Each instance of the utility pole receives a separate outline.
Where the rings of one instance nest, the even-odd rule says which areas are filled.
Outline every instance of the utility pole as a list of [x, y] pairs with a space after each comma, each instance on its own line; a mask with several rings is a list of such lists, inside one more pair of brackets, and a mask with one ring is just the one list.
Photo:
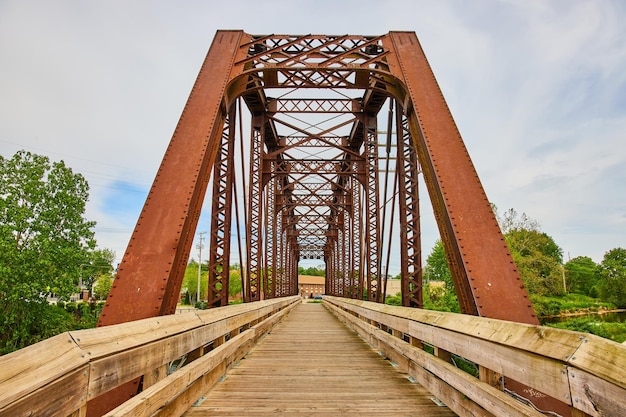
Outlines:
[[197, 300], [195, 301], [199, 302], [200, 300], [200, 294], [201, 272], [201, 255], [203, 246], [203, 242], [204, 234], [208, 233], [206, 232], [198, 232], [199, 236], [199, 243], [197, 246], [199, 251], [198, 270], [197, 292]]

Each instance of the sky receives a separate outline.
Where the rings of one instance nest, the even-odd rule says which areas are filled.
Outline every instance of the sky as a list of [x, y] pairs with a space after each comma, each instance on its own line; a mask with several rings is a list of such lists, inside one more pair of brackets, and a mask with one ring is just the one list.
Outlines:
[[[164, 153], [215, 32], [220, 29], [241, 29], [250, 34], [348, 34], [380, 35], [392, 31], [416, 31], [489, 198], [502, 211], [512, 208], [538, 221], [544, 231], [563, 249], [565, 260], [584, 255], [599, 263], [606, 251], [626, 244], [626, 2], [619, 0], [394, 0], [274, 1], [243, 0], [215, 1], [113, 0], [0, 0], [0, 155], [10, 157], [20, 148], [66, 162], [73, 170], [84, 175], [91, 187], [86, 217], [97, 222], [95, 232], [99, 247], [114, 250], [119, 263]], [[422, 240], [426, 256], [438, 236], [433, 221], [425, 218]], [[208, 221], [204, 215], [197, 230], [209, 230]], [[421, 204], [429, 204], [424, 190]]]

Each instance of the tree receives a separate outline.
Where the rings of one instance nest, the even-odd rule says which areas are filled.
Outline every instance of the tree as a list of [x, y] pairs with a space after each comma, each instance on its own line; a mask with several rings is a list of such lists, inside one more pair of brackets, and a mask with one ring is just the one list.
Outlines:
[[424, 279], [426, 282], [433, 281], [441, 281], [445, 283], [445, 289], [454, 291], [454, 287], [445, 252], [442, 241], [438, 239], [435, 244], [429, 256], [428, 256], [424, 270]]
[[[198, 286], [198, 264], [195, 260], [191, 260], [186, 268], [183, 283], [183, 288], [186, 289], [190, 302], [197, 302], [198, 300], [197, 294]], [[208, 265], [202, 265], [201, 268], [200, 295], [206, 294], [208, 287]]]
[[602, 298], [607, 301], [614, 303], [618, 308], [626, 308], [626, 249], [620, 248], [615, 248], [605, 253], [604, 257], [598, 268], [598, 272], [600, 276], [600, 290]]
[[111, 289], [113, 281], [111, 274], [103, 273], [96, 278], [95, 283], [93, 287], [93, 295], [95, 299], [100, 300], [106, 299]]
[[520, 215], [512, 208], [506, 211], [503, 216], [498, 215], [496, 206], [492, 204], [498, 222], [511, 252], [512, 257], [517, 267], [528, 293], [539, 295], [564, 295], [562, 261], [562, 250], [551, 237], [541, 231], [539, 223], [524, 213]]
[[[100, 279], [102, 275], [108, 276], [110, 281], [112, 277], [113, 269], [113, 264], [115, 257], [115, 252], [109, 249], [96, 249], [88, 254], [88, 258], [85, 263], [81, 264], [81, 278], [83, 287], [91, 291], [95, 283]], [[106, 295], [110, 289], [110, 285], [109, 288], [101, 288], [101, 294], [103, 293], [102, 290], [106, 290]], [[105, 281], [102, 284], [106, 286]]]
[[239, 269], [238, 265], [234, 266], [231, 266], [229, 273], [229, 296], [234, 298], [242, 292], [241, 270]]
[[[425, 308], [444, 311], [460, 312], [460, 308], [445, 253], [442, 241], [439, 238], [436, 242], [429, 256], [428, 256], [424, 270], [424, 280], [425, 282], [423, 295]], [[443, 286], [434, 284], [436, 282], [444, 282]]]
[[80, 267], [88, 258], [88, 254], [95, 246], [94, 233], [90, 230], [96, 223], [85, 220], [84, 215], [89, 187], [83, 176], [72, 171], [63, 161], [51, 163], [47, 157], [19, 150], [11, 159], [0, 157], [0, 349], [5, 352], [36, 342], [38, 333], [37, 327], [46, 321], [47, 295], [52, 292], [67, 297], [76, 290], [81, 271]]
[[597, 272], [598, 266], [591, 258], [584, 256], [580, 256], [572, 259], [564, 265], [567, 287], [567, 292], [573, 292], [595, 297], [599, 296], [598, 287], [598, 280], [599, 276]]
[[515, 209], [511, 208], [505, 212], [502, 217], [499, 216], [495, 205], [492, 205], [500, 226], [504, 235], [514, 230], [540, 231], [540, 224], [535, 220], [526, 215], [526, 212], [519, 215]]
[[551, 237], [544, 233], [538, 231], [523, 229], [514, 229], [505, 234], [505, 239], [511, 251], [511, 254], [523, 281], [529, 293], [537, 295], [563, 295], [564, 293], [561, 264], [562, 260], [562, 250]]

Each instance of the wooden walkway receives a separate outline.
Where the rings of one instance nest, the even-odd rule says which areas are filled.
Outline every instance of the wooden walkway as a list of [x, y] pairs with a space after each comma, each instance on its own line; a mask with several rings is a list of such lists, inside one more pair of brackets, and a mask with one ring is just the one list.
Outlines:
[[403, 374], [339, 321], [322, 304], [302, 304], [297, 307], [235, 367], [229, 371], [226, 377], [183, 415], [188, 417], [209, 416], [272, 416], [278, 414], [288, 416], [335, 416], [342, 415], [375, 416], [455, 416], [448, 408], [436, 404], [431, 394], [418, 384], [413, 383]]

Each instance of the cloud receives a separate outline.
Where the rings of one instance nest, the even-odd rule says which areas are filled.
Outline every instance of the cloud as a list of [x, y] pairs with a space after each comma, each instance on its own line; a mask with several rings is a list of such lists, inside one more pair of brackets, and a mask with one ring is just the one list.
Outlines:
[[[575, 0], [564, 2], [493, 0], [460, 1], [366, 0], [304, 2], [267, 1], [187, 2], [178, 4], [168, 1], [30, 1], [6, 0], [0, 3], [0, 154], [9, 155], [21, 148], [50, 155], [54, 159], [62, 159], [87, 177], [92, 189], [88, 215], [98, 221], [97, 241], [122, 255], [132, 228], [141, 208], [140, 197], [150, 186], [216, 29], [243, 29], [250, 33], [382, 34], [392, 30], [414, 30], [419, 37], [489, 197], [503, 210], [512, 207], [533, 217], [568, 252], [600, 260], [603, 253], [615, 246], [626, 246], [624, 181], [626, 116], [626, 3], [606, 0]], [[432, 220], [424, 218], [424, 256], [437, 236]], [[110, 203], [128, 201], [127, 207]]]

